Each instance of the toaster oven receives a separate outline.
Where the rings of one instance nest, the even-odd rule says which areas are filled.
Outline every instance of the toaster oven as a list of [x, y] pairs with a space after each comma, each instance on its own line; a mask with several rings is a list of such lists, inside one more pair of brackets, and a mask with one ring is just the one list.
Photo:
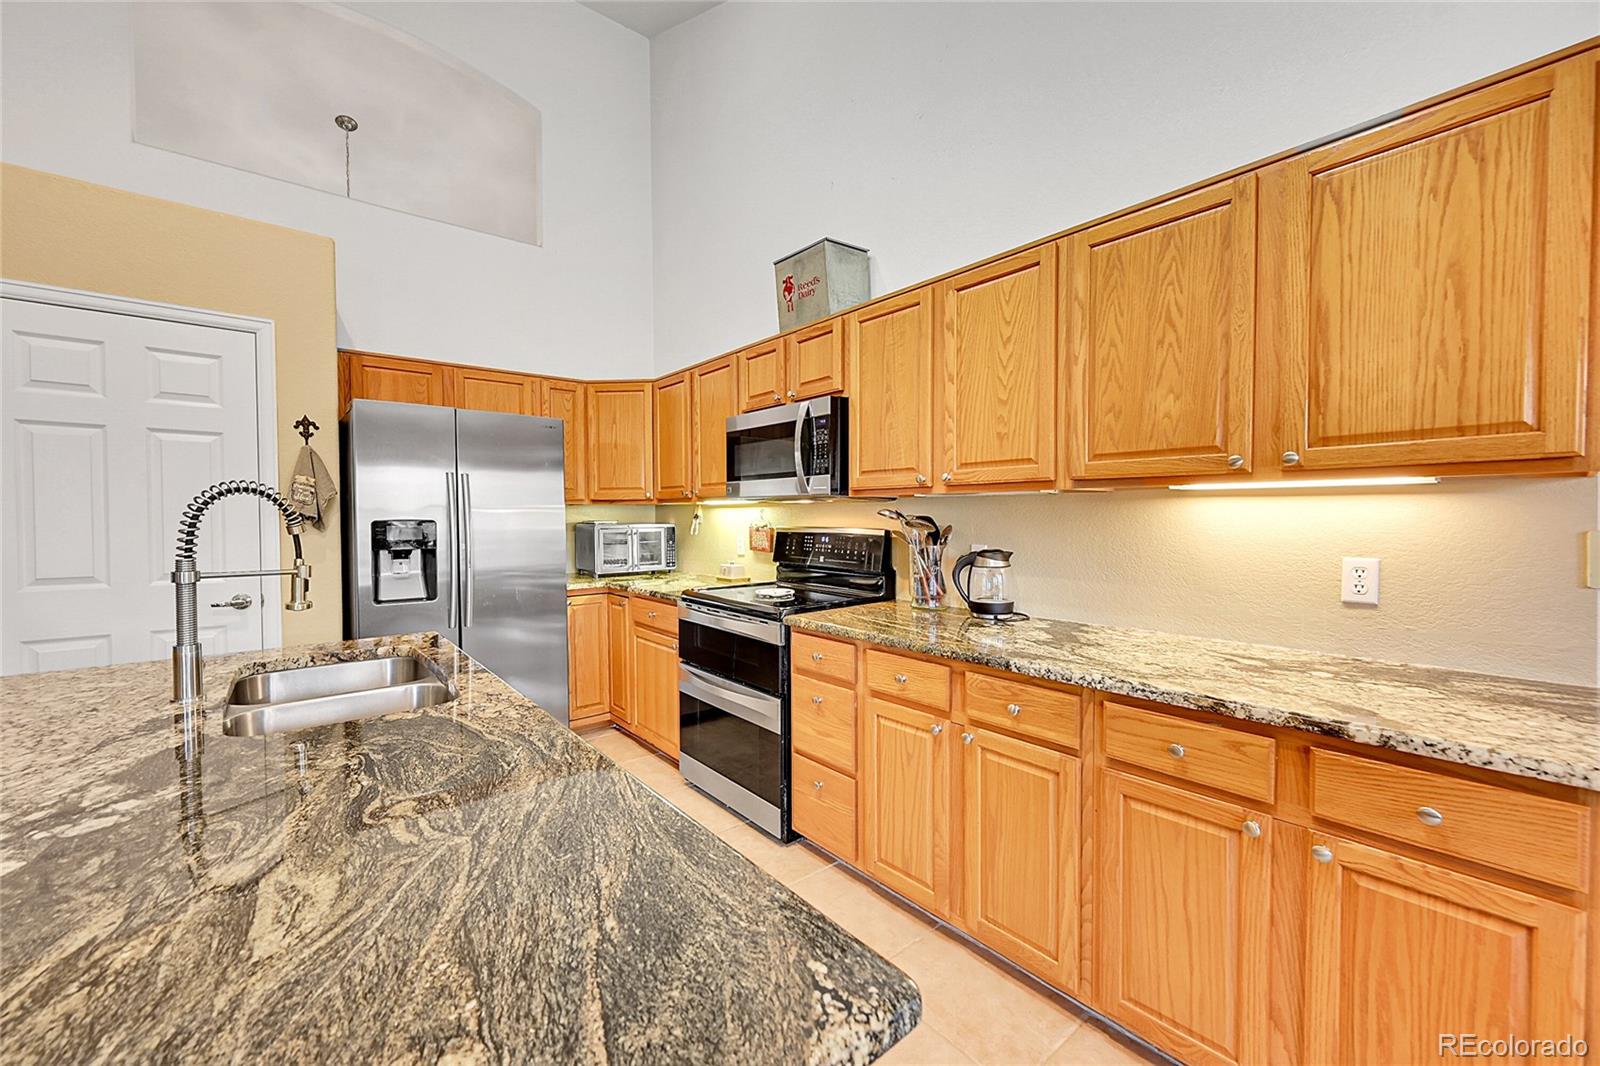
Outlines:
[[676, 527], [670, 523], [628, 523], [589, 521], [574, 525], [575, 567], [581, 573], [600, 576], [676, 570]]

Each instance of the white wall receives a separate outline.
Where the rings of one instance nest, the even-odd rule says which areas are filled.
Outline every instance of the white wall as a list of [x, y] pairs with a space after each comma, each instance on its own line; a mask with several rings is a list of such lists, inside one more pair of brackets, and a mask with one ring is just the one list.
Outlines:
[[650, 372], [652, 344], [648, 44], [643, 38], [576, 4], [406, 3], [348, 5], [444, 50], [524, 96], [542, 111], [544, 138], [544, 242], [541, 248], [461, 229], [132, 143], [128, 4], [5, 3], [0, 8], [0, 158], [30, 167], [331, 236], [336, 240], [340, 345], [511, 368], [599, 377], [628, 377]]
[[1045, 3], [727, 3], [655, 38], [652, 50], [656, 366], [667, 371], [766, 336], [777, 329], [771, 262], [822, 235], [870, 247], [873, 292], [887, 292], [1219, 172], [1331, 133], [1600, 32], [1600, 8], [1588, 3], [1051, 4]]

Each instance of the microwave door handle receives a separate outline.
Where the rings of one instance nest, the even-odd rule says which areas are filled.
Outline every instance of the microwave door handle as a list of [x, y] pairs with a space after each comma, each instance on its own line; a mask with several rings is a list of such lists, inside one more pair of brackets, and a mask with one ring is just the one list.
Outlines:
[[798, 487], [798, 494], [809, 495], [810, 491], [804, 461], [802, 444], [804, 427], [811, 416], [811, 405], [809, 401], [799, 405], [800, 408], [796, 415], [793, 440], [795, 471]]

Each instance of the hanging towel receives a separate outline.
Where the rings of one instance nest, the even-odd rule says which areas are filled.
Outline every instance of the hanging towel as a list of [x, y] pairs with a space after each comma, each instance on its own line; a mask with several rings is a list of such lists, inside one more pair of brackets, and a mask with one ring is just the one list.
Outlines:
[[297, 510], [319, 530], [324, 529], [326, 521], [332, 516], [332, 504], [337, 495], [337, 489], [329, 471], [322, 459], [310, 445], [306, 443], [300, 451], [292, 477], [290, 500]]

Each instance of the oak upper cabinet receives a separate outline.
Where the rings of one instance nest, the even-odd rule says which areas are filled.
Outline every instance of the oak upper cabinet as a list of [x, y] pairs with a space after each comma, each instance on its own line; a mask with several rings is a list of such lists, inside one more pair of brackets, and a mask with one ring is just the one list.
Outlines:
[[726, 496], [726, 419], [740, 413], [737, 376], [734, 357], [730, 356], [694, 368], [689, 372], [692, 392], [692, 443], [693, 495], [698, 498], [710, 498]]
[[565, 496], [566, 502], [584, 502], [587, 498], [586, 448], [587, 420], [585, 386], [582, 382], [554, 379], [542, 379], [540, 412], [545, 417], [560, 419], [564, 424], [564, 436]]
[[947, 719], [870, 696], [865, 709], [865, 745], [862, 767], [865, 872], [930, 912], [942, 915], [948, 913], [950, 852], [950, 744], [954, 733]]
[[690, 499], [692, 495], [692, 412], [690, 376], [685, 372], [657, 381], [654, 386], [654, 498], [661, 502]]
[[602, 593], [569, 597], [567, 604], [569, 703], [569, 721], [575, 724], [607, 715], [609, 711], [608, 687], [610, 678], [609, 651], [609, 635], [607, 629], [607, 596]]
[[741, 411], [751, 411], [784, 403], [788, 386], [784, 339], [780, 337], [747, 348], [734, 355]]
[[845, 352], [847, 341], [844, 318], [836, 317], [803, 327], [785, 337], [785, 358], [787, 377], [786, 401], [795, 401], [844, 391], [846, 368]]
[[1350, 468], [1564, 456], [1581, 453], [1586, 307], [1590, 289], [1590, 219], [1594, 195], [1595, 59], [1591, 53], [1529, 73], [1285, 161], [1262, 172], [1263, 349], [1280, 363], [1282, 461], [1287, 468]]
[[1308, 896], [1306, 1014], [1306, 1047], [1301, 1059], [1308, 1063], [1389, 1063], [1438, 1061], [1441, 1034], [1476, 1034], [1485, 1040], [1512, 1036], [1548, 1040], [1583, 1033], [1583, 916], [1572, 908], [1376, 848], [1316, 834], [1307, 863]]
[[678, 667], [677, 640], [672, 636], [647, 626], [633, 626], [632, 709], [635, 729], [641, 737], [674, 758], [678, 756], [679, 714]]
[[446, 401], [445, 381], [447, 368], [441, 364], [349, 351], [350, 394], [352, 398], [435, 405], [444, 405]]
[[1077, 987], [1078, 963], [1080, 805], [1078, 760], [1070, 755], [970, 726], [961, 735], [963, 753], [962, 802], [964, 825], [964, 928], [975, 937], [1061, 989], [1072, 991]]
[[1069, 379], [1067, 419], [1069, 474], [1075, 479], [1247, 473], [1250, 465], [1255, 338], [1256, 222], [1255, 175], [1247, 175], [1071, 235], [1062, 241], [1062, 304]]
[[[1101, 1009], [1186, 1062], [1197, 1064], [1255, 1064], [1267, 1061], [1268, 1021], [1271, 821], [1263, 815], [1201, 794], [1106, 770], [1101, 775], [1101, 821], [1097, 846], [1103, 850], [1097, 885], [1100, 968], [1095, 978]], [[1366, 1014], [1360, 1024], [1376, 1029], [1374, 1014]], [[1309, 1056], [1305, 1062], [1331, 1063], [1336, 1060]], [[1373, 1063], [1421, 1060], [1377, 1059]]]
[[1057, 430], [1058, 366], [1056, 244], [1046, 244], [949, 278], [934, 286], [940, 326], [935, 349], [935, 414], [941, 451], [939, 482], [946, 487], [1044, 486], [1055, 483], [1057, 464]]
[[629, 728], [634, 724], [631, 699], [631, 662], [632, 638], [630, 630], [627, 597], [620, 595], [609, 594], [604, 597], [606, 601], [607, 634], [608, 704], [611, 717], [616, 724]]
[[532, 414], [538, 404], [538, 381], [526, 375], [468, 367], [451, 366], [447, 368], [445, 379], [446, 405], [462, 409], [519, 414]]
[[934, 479], [933, 340], [934, 329], [932, 289], [923, 288], [848, 314], [845, 321], [848, 374], [852, 385], [849, 409], [850, 429], [850, 488], [853, 493], [915, 492], [925, 489]]
[[653, 383], [648, 381], [610, 381], [589, 383], [586, 387], [588, 412], [585, 442], [588, 497], [595, 501], [649, 501], [654, 495], [652, 472], [653, 410]]

